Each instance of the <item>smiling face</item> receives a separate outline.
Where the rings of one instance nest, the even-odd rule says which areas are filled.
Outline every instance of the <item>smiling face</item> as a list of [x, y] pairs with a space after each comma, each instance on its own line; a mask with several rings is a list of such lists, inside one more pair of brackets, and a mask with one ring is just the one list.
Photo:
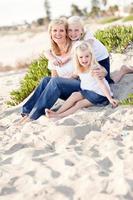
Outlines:
[[66, 29], [64, 24], [56, 24], [52, 26], [51, 31], [51, 37], [54, 42], [58, 44], [63, 43], [66, 39]]
[[84, 31], [83, 30], [82, 26], [80, 24], [76, 23], [75, 24], [73, 23], [74, 24], [69, 24], [68, 27], [68, 37], [73, 41], [79, 40], [81, 37]]
[[77, 56], [79, 63], [81, 66], [86, 68], [90, 67], [91, 63], [92, 57], [91, 53], [87, 50], [89, 49], [84, 50], [80, 50], [80, 48], [77, 52]]

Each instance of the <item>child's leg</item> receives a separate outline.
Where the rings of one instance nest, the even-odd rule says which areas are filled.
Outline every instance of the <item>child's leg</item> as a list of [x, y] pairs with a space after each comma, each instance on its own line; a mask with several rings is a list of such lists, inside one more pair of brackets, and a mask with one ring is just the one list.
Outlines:
[[81, 108], [92, 106], [93, 104], [86, 99], [82, 99], [78, 101], [72, 106], [63, 112], [59, 113], [59, 114], [55, 112], [56, 113], [48, 116], [49, 117], [55, 117], [56, 118], [57, 117], [62, 118], [74, 113], [76, 111]]
[[88, 107], [94, 105], [86, 99], [81, 99], [83, 100], [80, 100], [73, 105], [72, 107], [65, 111], [59, 114], [58, 113], [58, 117], [62, 117], [60, 118], [65, 117], [69, 115], [72, 114], [78, 110], [78, 109]]
[[79, 92], [76, 92], [72, 93], [72, 94], [64, 103], [59, 109], [57, 112], [59, 114], [67, 110], [75, 104], [76, 102], [81, 100], [85, 98], [80, 94], [82, 93]]
[[80, 92], [76, 92], [72, 93], [72, 94], [64, 103], [59, 109], [59, 110], [55, 112], [48, 109], [45, 109], [46, 115], [46, 116], [51, 117], [53, 117], [53, 115], [62, 113], [63, 112], [67, 110], [73, 106], [76, 102], [83, 99], [83, 97]]

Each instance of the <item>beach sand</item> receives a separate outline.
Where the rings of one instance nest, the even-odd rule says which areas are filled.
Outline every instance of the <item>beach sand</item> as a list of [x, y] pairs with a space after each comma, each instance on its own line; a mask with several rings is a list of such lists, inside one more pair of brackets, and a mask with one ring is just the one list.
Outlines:
[[[44, 116], [33, 122], [30, 122], [20, 127], [15, 128], [14, 123], [21, 118], [20, 113], [21, 104], [8, 109], [5, 103], [9, 98], [10, 91], [19, 87], [19, 82], [24, 76], [27, 70], [15, 71], [4, 73], [0, 73], [0, 83], [1, 87], [0, 96], [0, 200], [58, 200], [133, 200], [133, 111], [133, 107], [129, 106], [119, 106], [114, 109], [109, 105], [105, 107], [95, 107], [83, 109], [78, 111], [74, 114], [56, 121], [48, 119]], [[128, 74], [117, 84], [111, 86], [115, 97], [119, 99], [125, 98], [127, 94], [133, 92], [133, 74]], [[124, 64], [125, 55], [116, 55], [112, 55], [111, 69], [112, 73], [120, 68], [121, 64]], [[57, 104], [62, 104], [62, 101], [58, 101]]]

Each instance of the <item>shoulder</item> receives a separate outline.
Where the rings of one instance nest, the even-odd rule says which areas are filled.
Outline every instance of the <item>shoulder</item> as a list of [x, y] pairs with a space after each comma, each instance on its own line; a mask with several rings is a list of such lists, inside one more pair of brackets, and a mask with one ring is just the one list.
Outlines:
[[88, 30], [85, 32], [84, 39], [84, 40], [93, 39], [95, 39], [94, 35]]

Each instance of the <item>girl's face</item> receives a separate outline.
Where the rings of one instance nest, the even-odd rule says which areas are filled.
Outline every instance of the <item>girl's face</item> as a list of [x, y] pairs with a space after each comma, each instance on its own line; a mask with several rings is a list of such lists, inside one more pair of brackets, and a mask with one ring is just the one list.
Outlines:
[[65, 41], [66, 39], [66, 30], [64, 25], [62, 24], [59, 25], [58, 23], [57, 25], [53, 25], [51, 31], [51, 37], [54, 42], [58, 44], [59, 43], [61, 43]]
[[89, 67], [91, 63], [92, 56], [91, 55], [88, 51], [89, 50], [83, 50], [85, 51], [78, 50], [77, 53], [78, 60], [81, 66], [85, 67]]
[[70, 24], [72, 25], [68, 25], [68, 37], [73, 41], [75, 41], [80, 39], [83, 33], [83, 27], [82, 29], [81, 25], [75, 24]]

